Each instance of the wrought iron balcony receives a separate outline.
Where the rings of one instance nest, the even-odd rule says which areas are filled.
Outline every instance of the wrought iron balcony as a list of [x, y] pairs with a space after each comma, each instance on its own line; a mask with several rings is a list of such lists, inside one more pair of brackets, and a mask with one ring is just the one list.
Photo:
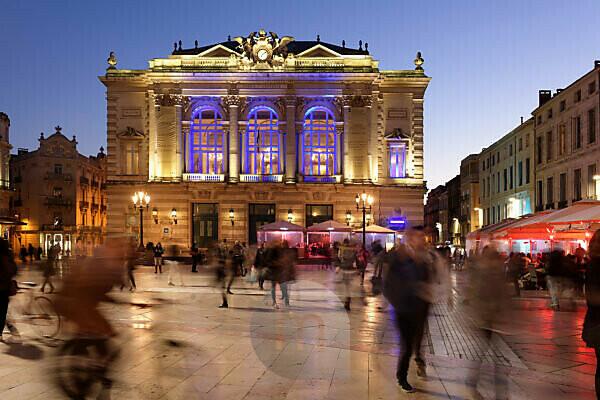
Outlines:
[[225, 178], [225, 174], [210, 174], [190, 173], [183, 173], [183, 181], [194, 182], [224, 182]]
[[72, 181], [73, 179], [72, 174], [68, 173], [63, 173], [47, 172], [44, 177], [44, 179], [49, 180]]
[[47, 196], [44, 203], [47, 206], [68, 207], [72, 207], [74, 202], [70, 199], [64, 198], [60, 196]]
[[240, 174], [240, 182], [257, 183], [278, 183], [283, 182], [283, 174], [277, 175], [271, 175], [249, 174]]

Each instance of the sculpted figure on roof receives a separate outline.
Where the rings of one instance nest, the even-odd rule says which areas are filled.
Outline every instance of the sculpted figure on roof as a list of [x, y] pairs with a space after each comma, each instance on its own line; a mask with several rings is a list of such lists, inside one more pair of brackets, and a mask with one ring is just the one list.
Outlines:
[[279, 38], [277, 34], [273, 32], [269, 32], [269, 37], [263, 29], [256, 32], [252, 32], [246, 37], [235, 37], [234, 40], [239, 43], [239, 48], [243, 53], [245, 59], [255, 64], [260, 63], [268, 64], [270, 67], [274, 64], [281, 64], [287, 56], [287, 44], [293, 41], [294, 37], [286, 36]]

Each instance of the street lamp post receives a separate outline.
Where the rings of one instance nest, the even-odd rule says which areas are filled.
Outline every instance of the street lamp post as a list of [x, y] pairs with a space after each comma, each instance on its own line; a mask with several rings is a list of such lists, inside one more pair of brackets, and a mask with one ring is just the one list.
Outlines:
[[367, 213], [371, 213], [372, 209], [372, 205], [374, 200], [373, 196], [369, 195], [364, 191], [361, 195], [357, 194], [355, 199], [356, 203], [356, 211], [362, 211], [362, 240], [363, 248], [366, 248], [366, 217]]
[[150, 196], [146, 192], [140, 191], [132, 195], [133, 207], [135, 210], [139, 210], [140, 220], [140, 229], [139, 227], [140, 240], [139, 249], [142, 250], [144, 249], [143, 230], [143, 213], [144, 209], [148, 210], [150, 201]]

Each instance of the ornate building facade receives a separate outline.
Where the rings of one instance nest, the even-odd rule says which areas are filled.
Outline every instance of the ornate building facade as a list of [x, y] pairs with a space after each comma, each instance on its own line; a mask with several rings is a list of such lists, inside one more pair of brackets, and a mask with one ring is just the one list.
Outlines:
[[44, 255], [53, 244], [59, 244], [64, 254], [77, 251], [90, 254], [93, 248], [102, 242], [106, 223], [106, 201], [104, 193], [105, 188], [106, 158], [102, 148], [96, 156], [85, 156], [78, 153], [76, 137], [70, 139], [61, 134], [61, 128], [57, 126], [55, 133], [46, 138], [42, 132], [39, 139], [39, 148], [35, 150], [19, 149], [17, 155], [13, 155], [10, 162], [11, 174], [14, 183], [13, 206], [25, 225], [16, 227], [15, 248], [20, 245], [42, 247]]
[[535, 124], [535, 203], [536, 210], [563, 208], [583, 199], [599, 199], [600, 191], [600, 176], [598, 172], [598, 162], [600, 151], [600, 60], [596, 60], [592, 69], [564, 89], [558, 89], [554, 94], [549, 90], [539, 90], [539, 105], [532, 113]]
[[[216, 239], [256, 241], [256, 229], [263, 224], [277, 220], [286, 220], [305, 226], [328, 219], [346, 222], [348, 211], [355, 209], [355, 195], [364, 190], [375, 197], [371, 220], [385, 226], [390, 217], [403, 217], [408, 224], [423, 224], [423, 100], [429, 81], [422, 68], [423, 60], [418, 53], [413, 70], [380, 70], [367, 45], [354, 49], [318, 41], [296, 41], [292, 38], [261, 31], [220, 43], [184, 49], [179, 41], [169, 57], [151, 60], [146, 70], [117, 69], [116, 58], [112, 52], [106, 74], [99, 78], [107, 90], [108, 231], [137, 233], [140, 221], [130, 199], [135, 191], [147, 191], [151, 200], [144, 222], [145, 240], [188, 247], [193, 243], [203, 246]], [[361, 218], [355, 215], [349, 223], [358, 224]]]

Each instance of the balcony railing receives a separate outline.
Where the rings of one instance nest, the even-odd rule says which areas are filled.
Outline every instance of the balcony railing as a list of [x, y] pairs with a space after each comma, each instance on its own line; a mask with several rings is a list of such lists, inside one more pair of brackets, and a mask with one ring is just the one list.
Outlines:
[[225, 178], [225, 174], [209, 174], [189, 173], [183, 173], [183, 181], [196, 182], [224, 182]]
[[341, 181], [341, 175], [332, 175], [330, 176], [303, 176], [302, 180], [304, 181], [302, 182], [313, 183], [340, 183]]
[[72, 174], [68, 173], [63, 173], [47, 172], [44, 178], [47, 180], [57, 180], [68, 181], [72, 181]]
[[240, 174], [240, 182], [257, 183], [278, 183], [283, 182], [283, 175], [270, 175], [248, 174]]
[[71, 207], [73, 204], [72, 200], [58, 196], [47, 196], [45, 200], [45, 205], [50, 206], [67, 207]]

